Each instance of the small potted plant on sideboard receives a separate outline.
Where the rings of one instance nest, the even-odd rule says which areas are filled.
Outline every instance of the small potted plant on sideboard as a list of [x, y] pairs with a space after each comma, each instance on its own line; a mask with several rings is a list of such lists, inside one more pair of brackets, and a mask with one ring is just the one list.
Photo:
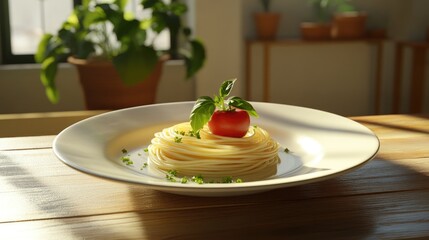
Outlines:
[[271, 0], [259, 0], [263, 8], [263, 11], [254, 13], [254, 20], [257, 38], [261, 40], [272, 40], [276, 38], [278, 30], [281, 15], [279, 14], [281, 13], [273, 12], [271, 10]]
[[300, 24], [301, 35], [302, 39], [307, 40], [326, 40], [331, 38], [331, 31], [332, 25], [331, 21], [332, 15], [332, 8], [329, 0], [310, 0], [309, 3], [313, 10], [314, 16], [316, 20], [314, 21], [307, 21]]
[[367, 14], [362, 11], [358, 11], [354, 5], [352, 4], [352, 0], [330, 0], [335, 8], [335, 12], [333, 18], [333, 22], [332, 37], [335, 39], [353, 39], [362, 38], [366, 36], [366, 28]]

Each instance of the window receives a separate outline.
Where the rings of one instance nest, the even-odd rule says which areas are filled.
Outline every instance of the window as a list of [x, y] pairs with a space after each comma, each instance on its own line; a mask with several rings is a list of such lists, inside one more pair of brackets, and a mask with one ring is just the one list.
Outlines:
[[[5, 64], [28, 63], [34, 63], [34, 56], [39, 40], [44, 33], [55, 33], [73, 9], [73, 6], [82, 2], [80, 0], [0, 0], [0, 25], [1, 47], [1, 63]], [[128, 4], [127, 9], [135, 14], [139, 19], [151, 15], [147, 10], [143, 10], [139, 0], [131, 0]], [[167, 49], [169, 46], [169, 32], [163, 32], [156, 38], [155, 47], [159, 49]], [[152, 34], [152, 39], [154, 34], [149, 32], [149, 39]]]
[[59, 28], [61, 23], [71, 13], [73, 6], [73, 0], [12, 0], [1, 0], [1, 14], [2, 18], [0, 18], [2, 43], [2, 63], [29, 63], [34, 62], [33, 55], [36, 51], [38, 42], [44, 32], [54, 32]]

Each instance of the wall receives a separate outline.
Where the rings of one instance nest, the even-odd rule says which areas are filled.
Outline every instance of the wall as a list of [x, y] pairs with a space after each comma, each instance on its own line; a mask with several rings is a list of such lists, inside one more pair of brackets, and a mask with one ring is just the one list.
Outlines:
[[243, 58], [243, 27], [241, 15], [242, 15], [242, 0], [195, 0], [195, 27], [197, 35], [204, 39], [207, 49], [207, 61], [204, 67], [197, 77], [198, 78], [196, 91], [197, 96], [206, 95], [210, 96], [216, 93], [221, 83], [225, 80], [233, 78], [237, 78], [238, 80], [232, 94], [238, 95], [242, 95], [244, 91]]
[[[44, 93], [44, 89], [39, 79], [39, 67], [35, 64], [30, 64], [26, 65], [18, 65], [0, 66], [0, 113], [50, 112], [55, 111], [73, 111], [85, 109], [82, 91], [79, 84], [77, 73], [74, 67], [67, 64], [60, 65], [57, 77], [57, 82], [60, 95], [60, 100], [58, 104], [51, 104], [47, 99]], [[194, 79], [184, 80], [185, 72], [183, 61], [168, 61], [165, 66], [158, 91], [157, 102], [161, 103], [165, 102], [184, 101], [189, 101], [195, 99]]]

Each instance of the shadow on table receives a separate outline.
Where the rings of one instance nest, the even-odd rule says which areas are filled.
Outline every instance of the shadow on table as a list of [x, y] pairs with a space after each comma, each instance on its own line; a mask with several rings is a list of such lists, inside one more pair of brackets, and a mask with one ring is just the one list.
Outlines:
[[[149, 239], [218, 239], [241, 238], [245, 237], [253, 239], [319, 239], [335, 237], [339, 239], [362, 239], [374, 237], [383, 237], [396, 236], [394, 231], [407, 231], [400, 228], [393, 230], [392, 223], [401, 226], [402, 222], [390, 223], [397, 217], [404, 214], [418, 222], [418, 216], [412, 216], [408, 213], [419, 210], [414, 208], [424, 205], [429, 210], [429, 201], [421, 202], [422, 196], [417, 196], [409, 193], [411, 183], [415, 189], [427, 189], [427, 176], [423, 174], [418, 174], [412, 169], [387, 160], [379, 159], [374, 159], [370, 163], [355, 171], [336, 178], [315, 183], [275, 190], [263, 193], [245, 196], [209, 198], [182, 196], [159, 192], [154, 192], [153, 199], [157, 199], [154, 209], [161, 209], [162, 204], [165, 208], [157, 212], [145, 211], [138, 212], [141, 222], [142, 233]], [[138, 196], [138, 188], [129, 191], [131, 195]], [[412, 234], [422, 234], [422, 231], [416, 231]], [[385, 213], [382, 218], [377, 213]], [[136, 202], [143, 200], [135, 197]], [[404, 221], [410, 221], [404, 217]]]
[[158, 199], [170, 198], [179, 203], [184, 203], [191, 198], [195, 201], [200, 201], [212, 207], [204, 208], [197, 206], [181, 206], [176, 204], [177, 210], [152, 213], [140, 213], [143, 228], [148, 239], [164, 239], [168, 238], [175, 239], [218, 239], [235, 237], [240, 239], [244, 237], [251, 238], [266, 239], [286, 237], [307, 237], [313, 239], [330, 236], [363, 238], [372, 233], [373, 218], [365, 211], [364, 204], [357, 199], [346, 196], [333, 198], [328, 196], [322, 196], [322, 191], [337, 192], [345, 191], [342, 182], [334, 179], [323, 183], [313, 184], [276, 190], [264, 193], [246, 196], [220, 198], [184, 197], [158, 192]]

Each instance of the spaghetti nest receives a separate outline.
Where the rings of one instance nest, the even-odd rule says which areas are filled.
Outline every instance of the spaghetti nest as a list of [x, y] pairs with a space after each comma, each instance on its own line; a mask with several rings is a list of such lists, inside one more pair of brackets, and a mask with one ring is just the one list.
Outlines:
[[200, 139], [190, 134], [192, 129], [189, 123], [185, 122], [173, 126], [156, 133], [148, 148], [149, 155], [149, 159], [148, 163], [150, 167], [166, 172], [173, 170], [177, 172], [178, 176], [203, 176], [205, 180], [217, 181], [223, 178], [228, 177], [239, 178], [245, 181], [250, 181], [266, 179], [276, 173], [279, 160], [278, 153], [279, 144], [273, 140], [265, 130], [259, 127], [251, 127], [246, 135], [242, 138], [237, 138], [225, 137], [212, 134], [207, 127], [200, 130]]

